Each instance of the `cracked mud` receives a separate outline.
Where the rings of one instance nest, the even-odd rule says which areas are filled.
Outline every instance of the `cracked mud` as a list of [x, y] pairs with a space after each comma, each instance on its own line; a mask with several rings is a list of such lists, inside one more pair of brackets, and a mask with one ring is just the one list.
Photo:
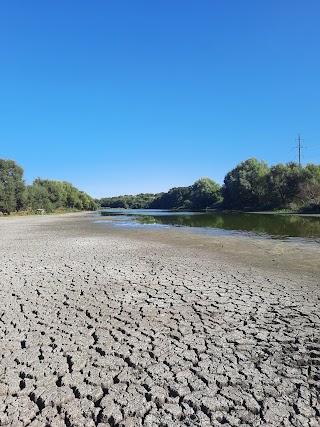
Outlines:
[[[183, 244], [187, 237], [174, 233], [140, 232], [122, 231], [96, 225], [91, 217], [82, 215], [6, 218], [0, 221], [0, 338], [0, 425], [44, 427], [51, 426], [221, 426], [320, 426], [320, 289], [317, 265], [311, 275], [303, 271], [299, 274], [285, 265], [280, 269], [258, 263], [261, 247], [251, 251], [252, 265], [245, 260], [249, 245], [243, 247], [243, 263], [239, 251], [233, 258], [215, 248], [206, 249], [209, 240], [200, 235], [189, 244]], [[283, 248], [281, 242], [260, 243], [274, 255], [275, 248]], [[306, 249], [305, 258], [319, 260], [319, 249]], [[218, 241], [228, 246], [228, 239]]]

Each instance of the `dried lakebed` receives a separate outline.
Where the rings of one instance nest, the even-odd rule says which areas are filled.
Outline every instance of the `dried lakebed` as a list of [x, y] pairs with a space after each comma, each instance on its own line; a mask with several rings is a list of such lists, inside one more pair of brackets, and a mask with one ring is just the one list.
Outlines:
[[170, 231], [121, 230], [96, 224], [89, 215], [74, 215], [13, 218], [0, 219], [0, 302], [0, 425], [21, 426], [222, 426], [320, 426], [320, 323], [319, 246], [304, 244], [204, 236]]

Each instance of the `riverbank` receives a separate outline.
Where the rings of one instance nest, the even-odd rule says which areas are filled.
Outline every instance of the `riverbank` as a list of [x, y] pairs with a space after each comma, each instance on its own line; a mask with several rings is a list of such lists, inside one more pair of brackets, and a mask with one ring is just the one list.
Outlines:
[[105, 426], [161, 426], [264, 425], [284, 426], [319, 425], [320, 331], [319, 309], [320, 289], [319, 245], [262, 239], [205, 236], [178, 230], [133, 230], [113, 228], [104, 223], [95, 223], [96, 218], [89, 214], [66, 214], [62, 215], [4, 218], [0, 220], [0, 270], [1, 288], [0, 325], [1, 341], [0, 390], [1, 396], [0, 425]]
[[289, 215], [296, 216], [315, 217], [320, 217], [320, 213], [318, 212], [313, 212], [308, 213], [304, 212], [286, 211], [249, 211], [248, 213], [260, 214], [265, 215]]
[[87, 213], [92, 211], [86, 211], [68, 208], [62, 208], [60, 209], [56, 209], [52, 211], [46, 211], [43, 209], [39, 209], [39, 212], [35, 211], [20, 211], [12, 212], [8, 215], [9, 214], [4, 214], [0, 215], [0, 217], [4, 217], [8, 216], [12, 217], [19, 216], [23, 216], [44, 215], [58, 215], [74, 213]]

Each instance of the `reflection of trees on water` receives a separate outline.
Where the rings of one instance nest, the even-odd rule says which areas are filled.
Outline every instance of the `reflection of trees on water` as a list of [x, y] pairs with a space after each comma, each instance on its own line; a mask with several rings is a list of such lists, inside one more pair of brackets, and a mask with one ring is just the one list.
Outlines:
[[141, 215], [136, 218], [136, 221], [142, 224], [152, 224], [157, 223], [154, 216], [146, 215]]
[[289, 236], [296, 237], [320, 237], [320, 218], [304, 217], [289, 215], [274, 215], [252, 214], [224, 213], [207, 213], [209, 214], [189, 215], [183, 215], [149, 216], [149, 215], [135, 217], [138, 222], [144, 224], [156, 224], [193, 227], [214, 228], [229, 230], [243, 231], [261, 233], [265, 233], [271, 235]]

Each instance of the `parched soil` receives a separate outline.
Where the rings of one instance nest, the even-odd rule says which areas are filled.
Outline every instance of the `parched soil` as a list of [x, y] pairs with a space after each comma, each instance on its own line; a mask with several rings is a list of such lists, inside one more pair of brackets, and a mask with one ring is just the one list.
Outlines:
[[320, 425], [320, 245], [249, 238], [216, 237], [171, 230], [125, 230], [112, 227], [112, 223], [95, 223], [96, 218], [89, 214], [59, 215], [0, 219], [0, 426], [100, 426], [280, 426], [315, 427]]

